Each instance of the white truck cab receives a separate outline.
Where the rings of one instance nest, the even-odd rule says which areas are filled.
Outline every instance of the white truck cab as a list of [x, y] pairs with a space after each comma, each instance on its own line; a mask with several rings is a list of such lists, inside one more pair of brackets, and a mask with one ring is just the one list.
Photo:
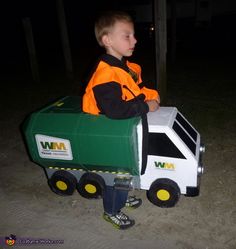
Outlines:
[[[148, 153], [147, 166], [143, 175], [140, 175], [140, 188], [143, 189], [148, 190], [148, 195], [154, 204], [162, 206], [174, 206], [178, 199], [180, 193], [189, 196], [195, 196], [199, 194], [200, 176], [203, 172], [202, 158], [202, 154], [205, 150], [203, 145], [200, 144], [200, 135], [175, 107], [160, 107], [158, 111], [148, 113], [148, 127], [149, 131], [148, 140]], [[137, 126], [139, 142], [139, 156], [141, 159], [142, 153], [142, 125], [141, 123]], [[170, 201], [171, 195], [174, 200]]]

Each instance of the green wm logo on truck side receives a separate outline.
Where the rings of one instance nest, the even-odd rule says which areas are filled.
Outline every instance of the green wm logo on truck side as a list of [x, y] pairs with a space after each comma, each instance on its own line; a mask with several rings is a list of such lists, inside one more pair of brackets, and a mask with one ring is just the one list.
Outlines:
[[71, 160], [73, 160], [73, 157], [70, 142], [68, 139], [61, 138], [49, 136], [38, 134], [36, 134], [35, 137], [36, 139], [39, 156], [42, 158], [52, 159]]
[[64, 143], [50, 142], [43, 142], [41, 141], [40, 143], [42, 147], [42, 148], [46, 150], [46, 149], [53, 150], [66, 150], [66, 147]]
[[155, 162], [155, 167], [159, 169], [170, 170], [175, 170], [175, 165], [171, 163], [161, 162], [156, 162], [155, 160], [154, 164]]

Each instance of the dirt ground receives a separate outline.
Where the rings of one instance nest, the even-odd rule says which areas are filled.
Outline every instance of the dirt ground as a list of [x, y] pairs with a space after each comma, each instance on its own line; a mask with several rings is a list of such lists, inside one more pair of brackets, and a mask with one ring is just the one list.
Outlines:
[[[174, 249], [236, 249], [236, 172], [235, 168], [236, 156], [236, 111], [235, 86], [236, 80], [235, 69], [230, 61], [222, 59], [201, 57], [197, 56], [191, 59], [183, 57], [173, 66], [168, 66], [168, 98], [167, 105], [175, 105], [187, 117], [200, 133], [206, 147], [204, 158], [205, 171], [202, 177], [200, 196], [193, 198], [181, 196], [180, 200], [174, 208], [166, 209], [156, 207], [147, 200], [145, 191], [134, 191], [137, 196], [142, 198], [143, 204], [139, 209], [125, 212], [136, 220], [136, 226], [126, 231], [118, 231], [102, 219], [102, 200], [89, 200], [82, 198], [77, 192], [68, 197], [62, 197], [55, 194], [50, 190], [43, 170], [32, 162], [27, 154], [19, 127], [26, 115], [62, 95], [70, 94], [71, 90], [62, 85], [60, 80], [57, 84], [24, 84], [22, 79], [12, 85], [11, 82], [6, 81], [1, 84], [0, 155], [0, 249], [8, 247], [3, 242], [4, 237], [13, 234], [20, 238], [62, 240], [63, 244], [51, 245], [50, 248], [87, 249], [93, 248], [102, 249], [134, 248], [139, 249], [147, 248]], [[35, 246], [24, 245], [20, 248], [49, 248], [42, 244]]]

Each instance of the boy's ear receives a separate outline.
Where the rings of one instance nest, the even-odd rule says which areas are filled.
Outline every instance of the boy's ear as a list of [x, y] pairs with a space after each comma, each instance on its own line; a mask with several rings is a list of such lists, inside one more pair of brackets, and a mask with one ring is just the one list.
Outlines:
[[110, 45], [110, 40], [108, 35], [103, 35], [102, 40], [103, 43], [105, 47], [111, 46]]

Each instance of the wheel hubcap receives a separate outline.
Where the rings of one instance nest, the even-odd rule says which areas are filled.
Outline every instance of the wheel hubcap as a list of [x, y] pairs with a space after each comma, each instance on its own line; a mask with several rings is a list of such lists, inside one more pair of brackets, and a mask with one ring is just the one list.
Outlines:
[[57, 188], [64, 191], [67, 189], [67, 184], [65, 182], [61, 181], [57, 181], [56, 184]]
[[96, 193], [97, 190], [95, 186], [91, 184], [86, 184], [85, 186], [85, 190], [89, 193], [93, 194]]
[[162, 189], [158, 191], [157, 194], [157, 198], [163, 201], [165, 201], [169, 200], [170, 196], [169, 192], [167, 190], [163, 189]]

